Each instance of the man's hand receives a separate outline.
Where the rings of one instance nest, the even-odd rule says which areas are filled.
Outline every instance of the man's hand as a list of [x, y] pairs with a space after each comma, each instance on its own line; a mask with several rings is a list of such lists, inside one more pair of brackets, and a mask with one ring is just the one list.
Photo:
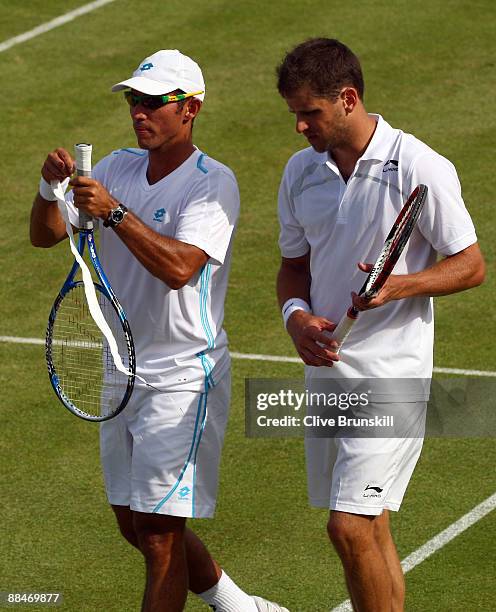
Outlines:
[[302, 310], [296, 310], [289, 318], [287, 324], [287, 330], [291, 337], [300, 356], [305, 364], [313, 366], [321, 366], [332, 367], [334, 361], [339, 361], [339, 357], [335, 352], [338, 343], [331, 339], [331, 332], [335, 329], [336, 325], [323, 317], [318, 317], [306, 312]]
[[76, 167], [73, 159], [69, 153], [63, 148], [58, 148], [48, 155], [42, 167], [41, 172], [44, 179], [49, 183], [55, 180], [61, 182], [74, 173]]
[[101, 183], [89, 177], [77, 176], [72, 179], [69, 184], [73, 188], [74, 198], [74, 205], [94, 218], [107, 219], [110, 211], [118, 206], [119, 202], [113, 198]]
[[[383, 286], [375, 297], [371, 298], [368, 298], [361, 296], [354, 292], [351, 293], [352, 301], [353, 305], [357, 310], [362, 311], [377, 308], [393, 300], [400, 299], [402, 290], [404, 285], [402, 275], [390, 275]], [[369, 274], [373, 267], [373, 264], [360, 262], [358, 266], [360, 270], [368, 274]]]

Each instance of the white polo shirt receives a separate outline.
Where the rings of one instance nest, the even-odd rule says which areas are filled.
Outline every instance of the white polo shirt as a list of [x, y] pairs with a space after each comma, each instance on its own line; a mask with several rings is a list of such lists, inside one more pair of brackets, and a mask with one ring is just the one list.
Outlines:
[[[233, 232], [239, 215], [239, 192], [235, 177], [230, 169], [196, 149], [190, 157], [174, 171], [153, 185], [147, 182], [148, 152], [140, 149], [121, 149], [102, 159], [93, 169], [93, 177], [101, 182], [114, 197], [157, 233], [198, 247], [210, 255], [207, 264], [182, 288], [174, 290], [148, 272], [110, 228], [101, 228], [98, 250], [103, 268], [128, 317], [136, 348], [137, 373], [159, 389], [204, 391], [206, 377], [211, 385], [221, 378], [230, 365], [226, 334], [223, 328], [224, 306], [230, 264]], [[72, 207], [71, 222], [77, 226], [77, 211]]]
[[[286, 166], [279, 191], [280, 247], [283, 258], [296, 258], [310, 252], [311, 284], [311, 304], [313, 313], [337, 323], [351, 303], [350, 293], [360, 289], [367, 276], [356, 267], [359, 261], [374, 263], [386, 237], [399, 212], [416, 185], [423, 182], [429, 189], [425, 206], [408, 244], [395, 267], [394, 274], [414, 273], [433, 265], [438, 253], [444, 256], [452, 255], [477, 242], [473, 224], [462, 199], [460, 185], [454, 165], [413, 136], [393, 128], [378, 115], [371, 115], [378, 121], [375, 133], [348, 181], [344, 182], [336, 165], [327, 153], [317, 153], [311, 146], [293, 155]], [[432, 374], [434, 325], [432, 299], [426, 296], [390, 302], [384, 306], [361, 314], [341, 352], [341, 361], [330, 368], [306, 368], [309, 377], [430, 378]]]

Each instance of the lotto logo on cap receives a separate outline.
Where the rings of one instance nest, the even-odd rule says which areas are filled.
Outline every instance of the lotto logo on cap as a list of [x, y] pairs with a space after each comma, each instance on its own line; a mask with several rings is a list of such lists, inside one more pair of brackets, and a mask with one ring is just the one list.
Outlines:
[[195, 61], [177, 50], [161, 50], [144, 59], [133, 73], [132, 77], [113, 86], [112, 91], [117, 91], [130, 88], [142, 93], [152, 95], [164, 95], [179, 89], [186, 93], [203, 92], [194, 96], [203, 101], [205, 94], [205, 85], [201, 69]]

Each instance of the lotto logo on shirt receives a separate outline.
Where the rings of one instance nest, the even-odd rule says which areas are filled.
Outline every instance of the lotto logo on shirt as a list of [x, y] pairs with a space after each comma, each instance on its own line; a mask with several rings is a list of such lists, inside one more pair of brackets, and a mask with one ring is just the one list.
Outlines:
[[159, 208], [161, 209], [157, 209], [154, 214], [153, 221], [157, 221], [158, 222], [163, 223], [165, 218], [166, 212], [167, 211], [163, 208]]

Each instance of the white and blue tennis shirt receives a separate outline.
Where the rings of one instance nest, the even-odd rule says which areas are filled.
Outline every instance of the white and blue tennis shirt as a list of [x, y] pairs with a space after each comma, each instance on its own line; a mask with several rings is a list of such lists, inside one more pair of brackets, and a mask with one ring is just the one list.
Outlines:
[[[93, 169], [93, 177], [101, 182], [114, 197], [157, 233], [198, 247], [209, 255], [208, 263], [183, 287], [175, 291], [148, 272], [111, 229], [101, 228], [99, 252], [102, 265], [118, 298], [125, 310], [131, 327], [136, 349], [137, 373], [149, 383], [160, 389], [205, 391], [205, 379], [212, 386], [230, 367], [226, 333], [223, 328], [224, 304], [230, 265], [233, 233], [239, 214], [239, 193], [235, 176], [230, 169], [196, 149], [183, 164], [155, 184], [150, 185], [147, 180], [148, 152], [140, 149], [121, 149], [102, 159]], [[77, 212], [73, 207], [70, 221], [77, 226]]]

